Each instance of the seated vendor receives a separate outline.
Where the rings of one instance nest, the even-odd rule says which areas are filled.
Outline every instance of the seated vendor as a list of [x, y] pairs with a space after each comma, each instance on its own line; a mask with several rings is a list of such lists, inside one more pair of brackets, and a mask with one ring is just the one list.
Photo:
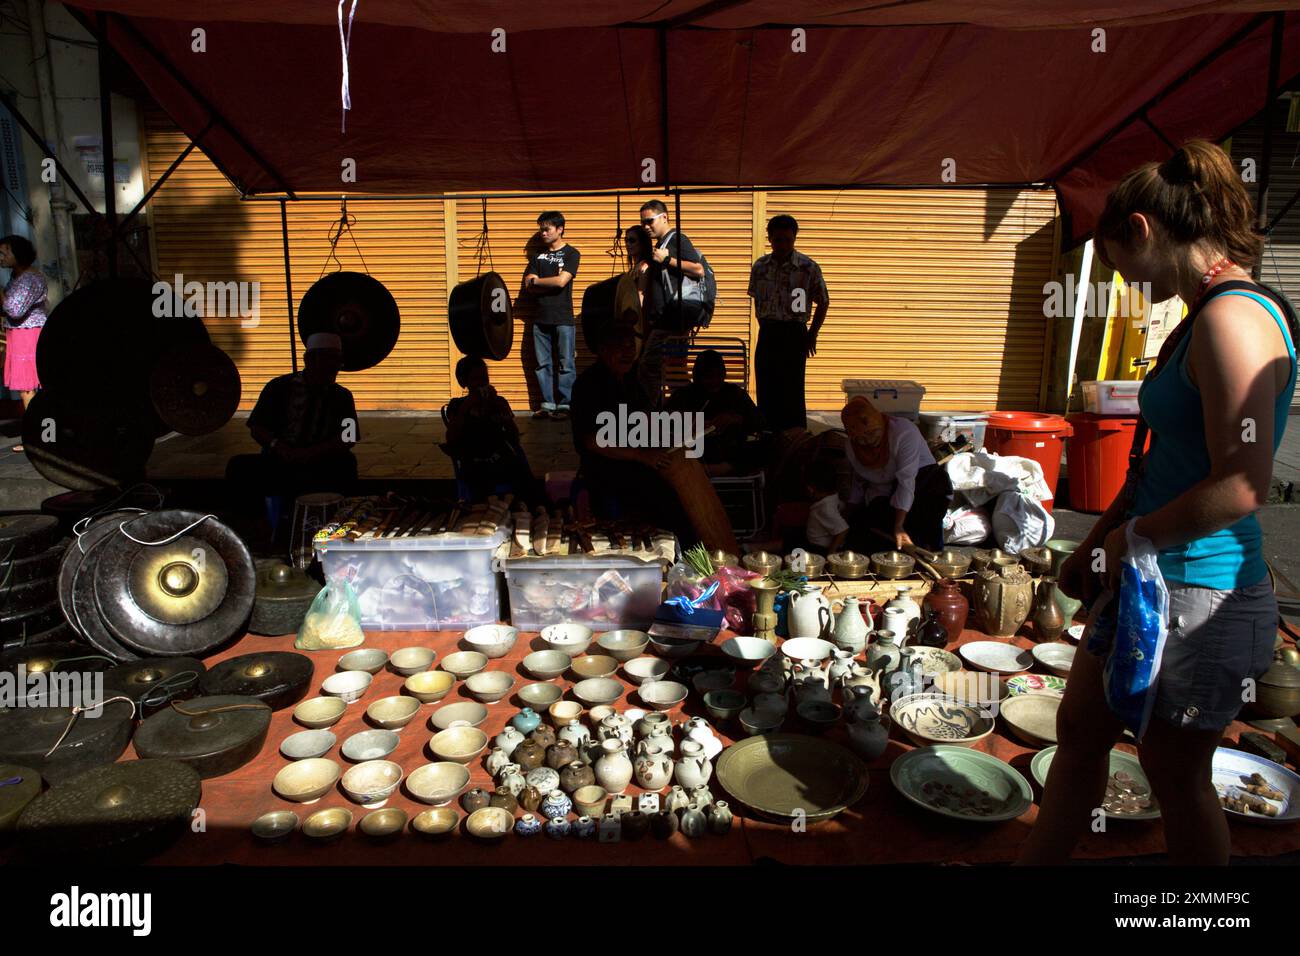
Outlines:
[[887, 548], [891, 542], [900, 549], [913, 544], [933, 552], [943, 548], [942, 523], [954, 492], [946, 471], [936, 463], [918, 427], [905, 418], [883, 414], [865, 398], [858, 395], [846, 404], [840, 414], [847, 436], [845, 453], [851, 467], [852, 485], [848, 501], [850, 507], [848, 545], [854, 552], [871, 553]]
[[473, 501], [485, 500], [490, 495], [511, 492], [527, 501], [539, 501], [537, 483], [520, 444], [519, 432], [511, 406], [490, 384], [487, 366], [483, 358], [467, 356], [458, 361], [455, 370], [457, 382], [467, 391], [465, 396], [451, 399], [446, 408], [446, 440], [441, 447], [456, 463], [458, 481], [464, 484], [459, 493]]
[[757, 406], [743, 388], [726, 381], [726, 367], [722, 354], [710, 348], [698, 354], [693, 367], [692, 382], [675, 390], [664, 407], [669, 411], [704, 413], [705, 434], [703, 460], [709, 477], [753, 474], [763, 467], [765, 446], [756, 438], [762, 423]]

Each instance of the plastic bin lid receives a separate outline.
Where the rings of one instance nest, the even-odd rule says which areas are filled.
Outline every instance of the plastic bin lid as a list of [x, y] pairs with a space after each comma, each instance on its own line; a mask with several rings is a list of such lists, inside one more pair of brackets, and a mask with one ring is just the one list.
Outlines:
[[989, 426], [1015, 432], [1045, 432], [1068, 431], [1070, 427], [1066, 419], [1058, 415], [1047, 413], [1016, 411], [992, 411], [987, 416]]
[[500, 528], [491, 535], [443, 534], [439, 535], [367, 538], [349, 540], [344, 538], [313, 541], [314, 548], [319, 551], [335, 550], [344, 551], [426, 551], [449, 550], [461, 551], [472, 550], [495, 550], [507, 539], [508, 529]]
[[1066, 422], [1078, 424], [1104, 431], [1116, 431], [1130, 429], [1135, 426], [1138, 419], [1136, 415], [1126, 415], [1104, 414], [1089, 412], [1078, 412], [1066, 416]]
[[922, 411], [918, 414], [923, 420], [930, 421], [950, 420], [955, 421], [984, 421], [988, 419], [988, 412], [938, 411]]
[[917, 382], [909, 380], [861, 379], [844, 379], [841, 386], [845, 390], [861, 390], [865, 391], [884, 390], [917, 391], [924, 392], [925, 388]]

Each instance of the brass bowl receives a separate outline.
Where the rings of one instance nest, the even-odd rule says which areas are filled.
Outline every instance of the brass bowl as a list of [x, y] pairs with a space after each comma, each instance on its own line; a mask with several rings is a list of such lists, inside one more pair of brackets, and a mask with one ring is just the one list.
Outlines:
[[413, 818], [410, 825], [412, 830], [428, 838], [436, 838], [445, 836], [454, 831], [460, 820], [460, 815], [456, 810], [448, 807], [442, 807], [423, 811]]
[[358, 827], [363, 834], [374, 839], [390, 839], [396, 837], [407, 826], [408, 816], [405, 810], [398, 808], [386, 808], [371, 811], [363, 817]]
[[406, 788], [413, 797], [421, 802], [435, 806], [442, 806], [450, 803], [468, 786], [470, 779], [470, 771], [464, 764], [452, 761], [444, 761], [421, 765], [406, 778]]
[[299, 822], [298, 815], [291, 810], [276, 810], [261, 815], [252, 824], [250, 829], [254, 836], [261, 840], [268, 842], [273, 842], [281, 840], [287, 837], [297, 829]]
[[323, 841], [329, 840], [342, 836], [350, 826], [354, 817], [352, 811], [345, 808], [336, 807], [319, 810], [308, 816], [301, 826], [303, 834], [312, 839]]
[[707, 553], [715, 568], [730, 567], [740, 567], [738, 558], [735, 554], [721, 550], [714, 550]]
[[382, 669], [389, 659], [387, 652], [378, 648], [361, 648], [343, 655], [339, 660], [337, 665], [339, 670], [360, 670], [373, 674]]
[[581, 679], [606, 678], [614, 674], [619, 665], [619, 661], [612, 656], [600, 655], [585, 655], [572, 660], [571, 670]]
[[302, 725], [311, 729], [327, 728], [338, 722], [347, 708], [347, 703], [338, 697], [315, 697], [303, 701], [294, 708], [293, 717]]
[[620, 629], [603, 633], [597, 640], [598, 647], [604, 653], [622, 664], [643, 654], [649, 643], [649, 635], [642, 631], [625, 629]]
[[442, 661], [441, 667], [446, 672], [450, 673], [459, 680], [463, 680], [484, 670], [488, 663], [488, 658], [485, 654], [475, 651], [460, 651], [446, 656]]
[[1020, 563], [1019, 558], [999, 549], [976, 549], [972, 557], [972, 565], [977, 572], [991, 567], [995, 568], [999, 566], [1014, 566]]
[[1025, 549], [1019, 553], [1020, 563], [1035, 577], [1051, 574], [1052, 556], [1048, 548], [1043, 547]]
[[275, 792], [284, 798], [295, 802], [308, 803], [318, 800], [333, 788], [341, 773], [341, 768], [335, 761], [324, 758], [308, 758], [285, 765], [274, 777], [272, 786]]
[[463, 722], [473, 727], [478, 727], [486, 720], [488, 713], [488, 708], [482, 703], [471, 701], [458, 701], [439, 708], [432, 713], [430, 720], [430, 726], [437, 730], [445, 730], [457, 722]]
[[1256, 700], [1248, 705], [1249, 714], [1256, 719], [1275, 719], [1292, 717], [1300, 713], [1300, 670], [1276, 659], [1256, 683]]
[[402, 676], [408, 676], [430, 668], [436, 658], [436, 652], [430, 649], [422, 647], [406, 647], [396, 651], [390, 656], [389, 665], [392, 670]]
[[458, 725], [439, 732], [433, 736], [430, 742], [430, 749], [439, 760], [467, 764], [484, 751], [488, 744], [488, 736], [476, 727]]
[[782, 566], [782, 560], [780, 556], [767, 551], [758, 551], [745, 555], [742, 561], [746, 569], [760, 574], [767, 575], [779, 570]]
[[834, 577], [851, 580], [865, 577], [874, 560], [865, 555], [852, 551], [834, 552], [826, 557], [827, 571]]
[[465, 686], [466, 691], [477, 700], [483, 703], [495, 703], [508, 695], [515, 685], [515, 679], [511, 674], [501, 671], [485, 671], [471, 675], [466, 679]]
[[405, 726], [412, 720], [419, 709], [421, 701], [413, 697], [393, 696], [380, 699], [370, 704], [366, 711], [366, 716], [380, 728], [388, 730], [398, 730]]
[[932, 559], [928, 559], [928, 563], [942, 576], [948, 578], [957, 578], [967, 573], [970, 569], [972, 562], [971, 556], [954, 549], [944, 549]]
[[915, 568], [915, 559], [911, 556], [895, 550], [874, 553], [871, 557], [870, 562], [872, 572], [881, 579], [892, 580], [902, 579], [911, 575]]
[[455, 676], [446, 671], [440, 671], [428, 670], [419, 672], [406, 678], [404, 685], [405, 690], [414, 698], [421, 703], [431, 703], [441, 701], [451, 691], [455, 683]]
[[562, 698], [563, 690], [559, 685], [543, 682], [525, 684], [518, 692], [519, 698], [527, 705], [539, 713], [545, 710]]
[[[815, 579], [823, 576], [827, 561], [824, 556], [807, 552], [805, 559], [806, 571], [804, 572], [809, 579]], [[789, 570], [793, 570], [793, 555], [786, 555], [783, 561], [784, 567]]]

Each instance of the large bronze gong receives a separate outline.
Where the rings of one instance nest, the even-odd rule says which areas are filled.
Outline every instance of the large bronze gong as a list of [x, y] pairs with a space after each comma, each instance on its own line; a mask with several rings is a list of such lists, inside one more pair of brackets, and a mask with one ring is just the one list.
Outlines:
[[143, 478], [146, 464], [153, 449], [155, 437], [152, 412], [146, 413], [145, 405], [131, 407], [115, 404], [87, 390], [66, 392], [46, 389], [33, 396], [23, 416], [22, 437], [26, 455], [40, 473], [54, 483], [73, 489], [87, 491], [125, 486]]
[[513, 307], [506, 283], [497, 272], [489, 272], [458, 285], [451, 291], [448, 301], [448, 317], [450, 330], [457, 348], [465, 355], [500, 361], [509, 355], [513, 342], [514, 332]]
[[270, 723], [272, 711], [266, 704], [253, 698], [231, 695], [198, 697], [171, 705], [145, 720], [137, 730], [132, 744], [140, 757], [178, 760], [192, 767], [205, 779], [224, 775], [238, 769], [256, 756], [264, 743]]
[[118, 533], [120, 524], [140, 514], [133, 511], [115, 511], [102, 515], [89, 524], [83, 533], [69, 544], [59, 570], [59, 600], [66, 619], [93, 648], [119, 662], [126, 662], [138, 659], [141, 655], [121, 642], [105, 625], [100, 615], [94, 589], [95, 569], [100, 547], [110, 535]]
[[357, 371], [372, 367], [382, 362], [396, 344], [400, 331], [400, 313], [394, 298], [380, 282], [363, 273], [341, 271], [323, 277], [311, 286], [300, 302], [297, 318], [299, 335], [303, 342], [316, 332], [329, 332], [339, 335], [343, 344], [343, 371]]
[[[36, 769], [48, 780], [56, 784], [95, 766], [114, 762], [125, 750], [134, 726], [132, 704], [122, 701], [113, 701], [102, 704], [102, 712], [95, 716], [93, 710], [75, 716], [72, 707], [19, 707], [0, 710], [0, 762], [11, 762]], [[83, 706], [89, 706], [93, 695], [93, 683], [82, 680]]]
[[200, 680], [200, 693], [207, 695], [236, 695], [256, 698], [276, 710], [292, 705], [304, 697], [309, 686], [315, 666], [309, 657], [293, 652], [258, 652], [230, 658], [212, 666]]
[[169, 510], [142, 515], [125, 522], [119, 534], [109, 536], [99, 550], [94, 571], [94, 596], [105, 625], [120, 641], [141, 654], [152, 656], [202, 656], [239, 634], [251, 613], [256, 585], [253, 560], [242, 540], [224, 524], [197, 511]]
[[185, 344], [161, 354], [151, 373], [149, 391], [154, 410], [167, 427], [185, 435], [202, 435], [215, 431], [228, 422], [235, 413], [241, 397], [241, 380], [238, 368], [226, 352], [207, 342]]

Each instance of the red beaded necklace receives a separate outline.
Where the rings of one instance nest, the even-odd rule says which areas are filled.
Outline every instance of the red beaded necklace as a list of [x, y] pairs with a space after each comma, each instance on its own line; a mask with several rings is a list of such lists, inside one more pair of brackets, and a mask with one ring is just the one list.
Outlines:
[[1193, 308], [1206, 293], [1209, 289], [1214, 279], [1236, 264], [1228, 257], [1223, 257], [1201, 276], [1199, 289], [1191, 305]]

